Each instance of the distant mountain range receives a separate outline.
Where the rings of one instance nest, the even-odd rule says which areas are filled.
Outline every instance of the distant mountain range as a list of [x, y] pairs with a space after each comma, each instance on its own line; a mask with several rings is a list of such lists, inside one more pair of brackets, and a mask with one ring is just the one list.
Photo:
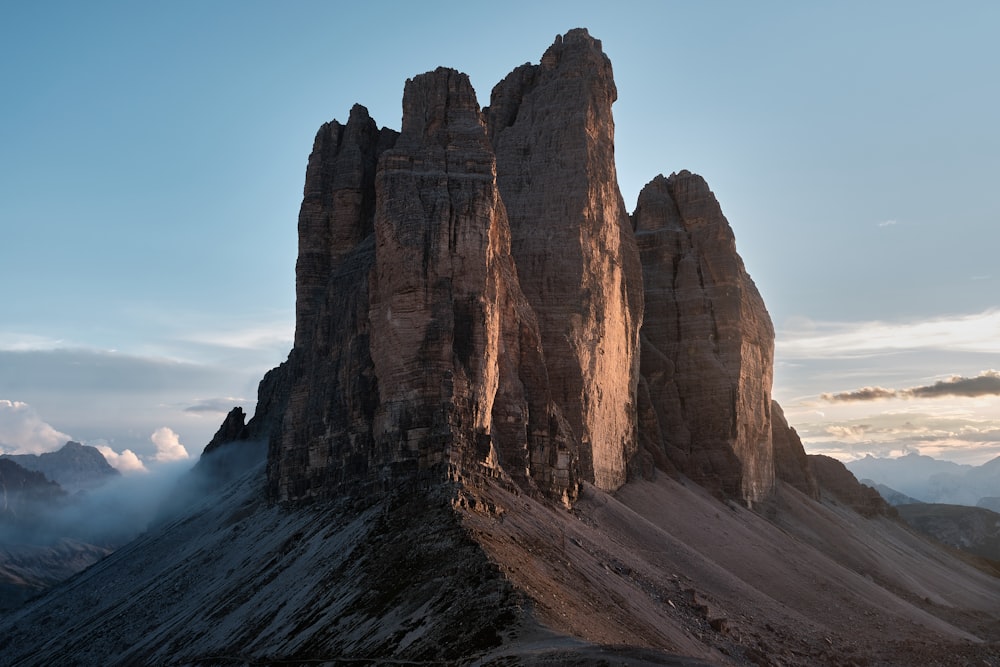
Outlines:
[[[975, 506], [989, 506], [990, 500], [1000, 498], [1000, 456], [979, 466], [964, 465], [914, 453], [898, 458], [877, 458], [870, 456], [846, 463], [847, 468], [859, 479], [870, 480], [873, 486], [884, 485], [919, 502]], [[884, 493], [884, 497], [892, 504], [898, 504]]]
[[71, 441], [55, 452], [38, 455], [0, 455], [0, 612], [12, 609], [54, 584], [89, 566], [111, 552], [116, 543], [122, 543], [133, 536], [131, 532], [119, 538], [107, 539], [107, 531], [95, 531], [93, 523], [86, 520], [92, 492], [121, 476], [97, 449]]

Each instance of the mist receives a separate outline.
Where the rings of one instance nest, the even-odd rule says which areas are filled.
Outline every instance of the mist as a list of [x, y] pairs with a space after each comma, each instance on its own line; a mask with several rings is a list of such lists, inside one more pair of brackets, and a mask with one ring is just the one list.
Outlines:
[[9, 490], [3, 507], [18, 509], [6, 512], [10, 520], [0, 522], [0, 544], [51, 546], [62, 540], [70, 539], [114, 550], [137, 537], [156, 523], [167, 520], [264, 459], [266, 454], [266, 442], [239, 442], [225, 445], [195, 461], [189, 459], [151, 464], [147, 471], [121, 475], [94, 489], [44, 498], [19, 497], [18, 492]]

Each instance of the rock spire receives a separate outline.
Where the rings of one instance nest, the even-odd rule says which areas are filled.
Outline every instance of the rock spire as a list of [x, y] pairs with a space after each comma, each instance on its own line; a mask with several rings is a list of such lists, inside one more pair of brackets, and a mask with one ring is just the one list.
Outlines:
[[655, 460], [720, 493], [753, 502], [768, 496], [775, 482], [771, 427], [771, 392], [774, 332], [762, 300], [737, 253], [732, 230], [711, 190], [701, 177], [684, 170], [667, 178], [658, 176], [641, 191], [634, 216], [635, 232], [641, 252], [646, 305], [642, 334], [642, 383], [639, 400], [643, 408], [644, 444]]

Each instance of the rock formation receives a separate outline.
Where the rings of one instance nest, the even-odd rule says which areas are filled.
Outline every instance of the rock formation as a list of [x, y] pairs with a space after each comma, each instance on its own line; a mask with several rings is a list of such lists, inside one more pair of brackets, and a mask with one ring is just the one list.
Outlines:
[[646, 310], [642, 330], [642, 385], [639, 392], [644, 446], [662, 467], [675, 468], [695, 481], [720, 493], [753, 502], [768, 496], [774, 484], [774, 464], [771, 440], [771, 389], [774, 333], [761, 297], [736, 251], [733, 233], [713, 193], [701, 177], [685, 171], [666, 177], [658, 176], [643, 188], [633, 217], [642, 263]]
[[861, 484], [842, 462], [824, 455], [809, 455], [808, 459], [821, 491], [865, 517], [883, 516], [896, 516], [896, 511], [879, 494], [875, 489]]
[[576, 450], [570, 429], [551, 400], [536, 318], [521, 292], [510, 253], [510, 234], [496, 182], [496, 163], [468, 77], [443, 68], [408, 81], [404, 95], [404, 122], [400, 135], [377, 129], [362, 107], [355, 107], [346, 128], [332, 122], [320, 130], [310, 161], [299, 227], [302, 252], [297, 268], [298, 297], [296, 343], [288, 361], [259, 393], [266, 406], [249, 425], [249, 437], [268, 436], [272, 442], [269, 475], [273, 497], [287, 500], [389, 488], [406, 479], [446, 480], [480, 472], [509, 477], [525, 486], [570, 501], [576, 492]]
[[820, 499], [819, 486], [796, 430], [788, 425], [781, 407], [776, 401], [772, 401], [771, 419], [773, 448], [776, 478], [789, 484], [813, 499]]
[[[732, 232], [703, 180], [686, 173], [652, 182], [639, 202], [636, 234], [617, 185], [611, 106], [617, 96], [609, 60], [586, 30], [572, 30], [547, 50], [539, 65], [520, 66], [493, 89], [490, 107], [481, 110], [466, 75], [443, 67], [406, 82], [401, 132], [378, 128], [362, 106], [354, 106], [346, 126], [333, 121], [320, 128], [310, 157], [300, 217], [295, 345], [287, 361], [262, 381], [256, 415], [245, 428], [237, 418], [221, 438], [270, 441], [268, 489], [280, 501], [367, 493], [407, 483], [453, 482], [483, 474], [570, 504], [584, 481], [614, 491], [652, 462], [750, 503], [768, 494], [774, 482], [769, 399], [773, 331], [759, 296], [735, 251]], [[644, 271], [652, 325], [645, 328], [643, 388], [638, 390]], [[658, 220], [654, 198], [667, 197], [671, 218]]]
[[496, 152], [498, 184], [510, 218], [513, 253], [523, 289], [538, 316], [549, 374], [558, 403], [580, 440], [581, 473], [602, 489], [613, 490], [626, 481], [628, 463], [636, 452], [635, 391], [638, 375], [638, 332], [642, 319], [641, 269], [629, 218], [619, 191], [614, 160], [614, 126], [610, 107], [617, 97], [610, 61], [586, 30], [574, 30], [559, 38], [544, 54], [539, 65], [520, 66], [493, 89], [487, 115], [490, 134]]

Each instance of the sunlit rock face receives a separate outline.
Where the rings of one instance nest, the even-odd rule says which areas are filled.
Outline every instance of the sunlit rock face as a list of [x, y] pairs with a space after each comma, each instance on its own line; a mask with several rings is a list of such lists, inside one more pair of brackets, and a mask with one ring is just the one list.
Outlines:
[[549, 399], [536, 320], [520, 289], [510, 252], [510, 232], [496, 182], [496, 162], [469, 77], [454, 70], [440, 69], [407, 82], [404, 98], [403, 129], [395, 148], [382, 157], [377, 175], [376, 268], [370, 305], [371, 347], [380, 398], [373, 428], [377, 448], [397, 459], [415, 458], [418, 470], [446, 464], [452, 477], [486, 469], [567, 498], [576, 493], [570, 436]]
[[557, 401], [579, 439], [581, 475], [605, 490], [614, 490], [626, 482], [629, 463], [637, 449], [634, 393], [638, 377], [638, 333], [642, 318], [641, 271], [631, 225], [618, 186], [614, 160], [614, 125], [610, 109], [617, 96], [610, 61], [587, 31], [577, 29], [558, 39], [545, 53], [539, 65], [519, 67], [494, 88], [487, 113], [489, 131], [497, 158], [499, 187], [509, 215], [513, 250], [523, 290], [538, 316], [550, 378]]
[[771, 392], [774, 337], [772, 324], [759, 294], [736, 251], [733, 233], [713, 193], [701, 177], [684, 171], [666, 178], [660, 175], [642, 189], [633, 218], [642, 261], [646, 309], [642, 331], [642, 383], [639, 394], [644, 447], [664, 469], [674, 469], [716, 492], [752, 502], [765, 498], [774, 488], [774, 467], [771, 427]]

